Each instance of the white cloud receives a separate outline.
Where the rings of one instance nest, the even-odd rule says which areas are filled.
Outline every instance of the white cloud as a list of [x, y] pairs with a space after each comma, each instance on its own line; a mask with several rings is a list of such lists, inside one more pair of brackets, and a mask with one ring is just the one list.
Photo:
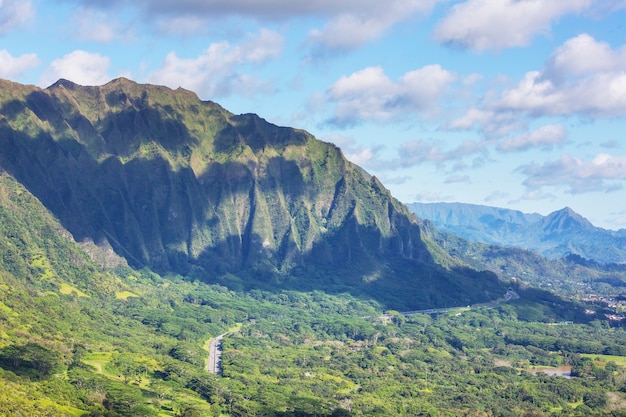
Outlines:
[[12, 56], [7, 50], [0, 50], [0, 78], [12, 79], [17, 77], [29, 69], [37, 67], [40, 62], [38, 57], [35, 53], [20, 55], [22, 56], [16, 57]]
[[352, 49], [358, 47], [369, 41], [377, 38], [393, 25], [412, 16], [429, 12], [439, 0], [391, 0], [386, 2], [372, 1], [363, 1], [370, 4], [361, 4], [355, 8], [351, 7], [346, 8], [343, 12], [337, 15], [325, 26], [321, 29], [314, 29], [309, 34], [309, 41], [325, 49], [337, 50]]
[[41, 76], [40, 85], [47, 87], [61, 78], [67, 79], [81, 85], [102, 85], [110, 80], [109, 72], [110, 60], [108, 57], [95, 53], [78, 50], [65, 55], [61, 58], [54, 60]]
[[498, 49], [528, 45], [534, 36], [539, 33], [547, 33], [552, 23], [563, 15], [582, 12], [593, 4], [593, 0], [571, 0], [565, 1], [543, 0], [468, 0], [454, 6], [446, 17], [438, 24], [434, 34], [436, 41], [479, 51], [490, 49]]
[[269, 84], [246, 74], [238, 72], [239, 67], [249, 64], [261, 64], [281, 54], [283, 45], [283, 37], [274, 31], [262, 30], [257, 36], [247, 42], [240, 45], [232, 45], [228, 42], [224, 41], [212, 44], [197, 57], [189, 59], [178, 57], [175, 52], [170, 52], [166, 57], [160, 68], [148, 76], [149, 82], [167, 85], [173, 88], [181, 86], [208, 97], [228, 95], [235, 90], [243, 94], [252, 94], [259, 91], [266, 91], [270, 88]]
[[624, 69], [626, 66], [626, 50], [623, 48], [617, 51], [613, 51], [608, 43], [596, 41], [594, 38], [587, 34], [581, 34], [573, 38], [568, 40], [551, 55], [543, 72], [544, 77], [556, 81], [572, 77], [583, 76], [605, 71], [609, 71], [617, 69]]
[[587, 119], [614, 118], [626, 116], [626, 46], [614, 49], [608, 43], [598, 41], [586, 34], [581, 34], [567, 41], [553, 51], [542, 69], [527, 72], [516, 85], [500, 90], [491, 90], [475, 105], [471, 107], [461, 116], [451, 121], [447, 126], [453, 129], [479, 129], [488, 137], [503, 137], [517, 130], [524, 129], [530, 119], [554, 116], [570, 117], [577, 116]]
[[536, 190], [546, 186], [566, 187], [573, 194], [600, 191], [610, 192], [622, 187], [619, 181], [626, 180], [626, 156], [616, 156], [600, 153], [593, 160], [587, 161], [565, 154], [558, 160], [541, 164], [531, 164], [520, 167], [519, 171], [528, 176], [523, 184], [532, 190]]
[[309, 32], [309, 42], [319, 44], [325, 48], [338, 49], [351, 49], [359, 46], [381, 35], [393, 22], [389, 22], [371, 17], [361, 17], [349, 14], [344, 14], [332, 20], [322, 29], [314, 29]]
[[430, 12], [435, 4], [444, 0], [390, 0], [383, 2], [376, 0], [327, 0], [305, 1], [280, 0], [137, 0], [130, 2], [119, 0], [68, 0], [81, 5], [111, 10], [128, 9], [137, 13], [142, 20], [157, 27], [160, 32], [186, 34], [202, 32], [212, 25], [232, 18], [241, 19], [251, 19], [263, 23], [302, 18], [321, 18], [329, 21], [323, 27], [309, 31], [308, 43], [314, 45], [315, 55], [323, 51], [355, 48], [370, 40], [377, 38], [396, 23]]
[[551, 80], [543, 77], [540, 72], [529, 72], [517, 86], [503, 92], [496, 106], [502, 109], [519, 111], [524, 112], [532, 116], [563, 116], [580, 115], [593, 118], [605, 118], [618, 117], [626, 115], [626, 71], [621, 71], [596, 73], [587, 77], [575, 79], [564, 84], [557, 84]]
[[0, 34], [4, 34], [30, 20], [34, 15], [34, 11], [31, 0], [0, 0]]
[[387, 77], [381, 67], [369, 67], [339, 79], [327, 90], [327, 99], [336, 104], [334, 115], [330, 123], [341, 126], [352, 125], [364, 120], [383, 122], [411, 117], [415, 113], [429, 114], [434, 112], [438, 106], [438, 102], [443, 96], [448, 87], [456, 80], [456, 75], [442, 68], [438, 65], [430, 65], [405, 74], [395, 83]]
[[70, 19], [70, 27], [73, 35], [83, 40], [105, 43], [120, 39], [131, 39], [134, 37], [132, 29], [119, 23], [113, 15], [92, 9], [87, 9], [81, 8], [74, 12]]
[[448, 127], [452, 129], [467, 130], [478, 128], [488, 137], [502, 137], [507, 135], [514, 131], [524, 127], [527, 123], [522, 119], [515, 112], [511, 111], [477, 108], [479, 107], [470, 107], [465, 114], [453, 120], [449, 123]]
[[552, 54], [543, 70], [528, 72], [517, 86], [503, 92], [496, 107], [523, 111], [535, 115], [572, 115], [577, 114], [589, 117], [614, 117], [626, 115], [626, 47], [614, 50], [606, 43], [597, 41], [586, 33], [567, 41]]
[[347, 159], [352, 162], [360, 166], [366, 166], [370, 161], [374, 161], [382, 147], [382, 146], [373, 147], [364, 146], [357, 144], [357, 141], [353, 138], [335, 134], [323, 138], [323, 140], [331, 142], [339, 146]]
[[[451, 149], [444, 149], [444, 143], [440, 142], [434, 142], [423, 140], [413, 140], [402, 143], [398, 150], [398, 158], [386, 161], [382, 160], [373, 161], [368, 165], [381, 170], [393, 170], [412, 167], [428, 163], [433, 163], [442, 167], [446, 162], [457, 161], [455, 165], [457, 171], [463, 168], [468, 168], [467, 164], [458, 162], [468, 157], [487, 152], [490, 142], [486, 141], [478, 141], [466, 140]], [[473, 168], [481, 163], [475, 160], [473, 163]], [[479, 157], [478, 161], [483, 161]]]
[[551, 149], [555, 145], [563, 143], [566, 139], [567, 133], [565, 129], [562, 125], [545, 125], [531, 132], [516, 136], [505, 140], [497, 145], [497, 149], [504, 152], [508, 152], [521, 151], [533, 148]]

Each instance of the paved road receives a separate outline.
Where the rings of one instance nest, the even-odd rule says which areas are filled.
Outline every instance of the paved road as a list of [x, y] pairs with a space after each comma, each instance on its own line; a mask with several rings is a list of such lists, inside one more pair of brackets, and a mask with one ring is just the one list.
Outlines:
[[[505, 295], [505, 296], [497, 300], [491, 302], [469, 305], [466, 308], [489, 307], [494, 307], [502, 303], [507, 302], [513, 299], [519, 299], [520, 297], [515, 291], [509, 290]], [[401, 312], [402, 315], [409, 316], [415, 314], [433, 314], [446, 313], [461, 308], [465, 308], [462, 306], [457, 307], [447, 308], [432, 309], [420, 310], [405, 312]]]
[[[481, 307], [492, 308], [502, 303], [510, 301], [513, 299], [519, 299], [520, 297], [515, 291], [509, 290], [503, 297], [497, 300], [490, 302], [471, 305], [446, 308], [428, 309], [411, 311], [399, 312], [403, 315], [408, 317], [414, 314], [435, 314], [448, 313], [448, 312], [460, 309], [469, 309]], [[386, 314], [382, 314], [381, 318], [391, 319], [393, 316]], [[368, 316], [363, 318], [372, 318]]]
[[221, 362], [222, 350], [221, 348], [222, 340], [228, 333], [224, 333], [214, 338], [210, 341], [209, 348], [209, 353], [207, 367], [207, 372], [214, 374], [220, 374], [221, 370]]

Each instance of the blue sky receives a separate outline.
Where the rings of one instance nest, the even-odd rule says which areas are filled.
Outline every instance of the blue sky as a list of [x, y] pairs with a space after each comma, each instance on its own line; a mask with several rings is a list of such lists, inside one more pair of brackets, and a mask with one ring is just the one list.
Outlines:
[[274, 123], [305, 129], [320, 139], [339, 144], [347, 158], [379, 177], [398, 199], [404, 202], [456, 201], [517, 209], [545, 214], [569, 206], [599, 226], [612, 229], [626, 228], [626, 0], [385, 0], [324, 0], [305, 2], [285, 0], [0, 0], [0, 78], [46, 87], [62, 77], [84, 85], [99, 85], [121, 76], [137, 81], [191, 89], [202, 99], [216, 101], [234, 113], [256, 113]]

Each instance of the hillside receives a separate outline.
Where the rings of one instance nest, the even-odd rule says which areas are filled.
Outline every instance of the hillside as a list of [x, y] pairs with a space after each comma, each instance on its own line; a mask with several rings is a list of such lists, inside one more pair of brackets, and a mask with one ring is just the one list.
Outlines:
[[626, 263], [626, 230], [612, 231], [596, 227], [583, 217], [569, 208], [556, 211], [546, 216], [523, 213], [519, 211], [493, 207], [460, 203], [413, 203], [406, 206], [419, 217], [432, 221], [439, 230], [450, 232], [475, 242], [483, 242], [508, 247], [516, 247], [531, 250], [552, 259], [573, 255], [603, 263]]
[[45, 90], [4, 81], [0, 84], [0, 168], [28, 188], [79, 242], [93, 242], [100, 248], [111, 248], [133, 268], [147, 267], [159, 273], [177, 273], [207, 282], [219, 282], [234, 288], [272, 287], [314, 289], [372, 295], [393, 308], [408, 309], [437, 305], [450, 305], [497, 298], [504, 292], [495, 275], [471, 270], [423, 241], [416, 218], [373, 177], [346, 160], [336, 146], [319, 141], [304, 131], [272, 125], [254, 114], [234, 115], [215, 103], [200, 101], [195, 94], [185, 90], [138, 84], [119, 78], [101, 87], [83, 87], [62, 79]]
[[[598, 306], [584, 305], [529, 288], [515, 287], [521, 298], [494, 307], [463, 307], [438, 316], [419, 314], [407, 317], [392, 311], [384, 315], [378, 303], [344, 294], [335, 296], [316, 291], [271, 290], [234, 291], [223, 286], [189, 281], [176, 276], [161, 277], [146, 269], [134, 271], [109, 251], [99, 254], [117, 267], [103, 270], [85, 252], [99, 249], [92, 244], [79, 244], [30, 192], [7, 174], [0, 176], [0, 408], [5, 415], [26, 415], [30, 417], [129, 417], [232, 416], [301, 417], [482, 415], [486, 407], [498, 415], [551, 415], [544, 408], [561, 409], [571, 415], [604, 416], [620, 407], [625, 398], [620, 391], [625, 379], [626, 331], [611, 327]], [[224, 340], [223, 376], [208, 375], [205, 367], [207, 341], [229, 329], [239, 329]], [[549, 370], [558, 365], [579, 377], [570, 379], [532, 374], [536, 367]], [[509, 256], [512, 265], [524, 258]], [[594, 316], [588, 316], [589, 309], [597, 310]], [[554, 325], [567, 320], [571, 325]]]

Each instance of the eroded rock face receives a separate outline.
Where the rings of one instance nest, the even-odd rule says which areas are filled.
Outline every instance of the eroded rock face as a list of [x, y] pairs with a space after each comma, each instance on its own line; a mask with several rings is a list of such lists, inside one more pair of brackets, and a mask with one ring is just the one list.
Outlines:
[[229, 270], [253, 266], [285, 271], [311, 262], [346, 263], [379, 257], [397, 256], [430, 261], [415, 220], [376, 179], [344, 159], [338, 147], [317, 140], [306, 132], [272, 125], [254, 114], [234, 116], [215, 103], [200, 101], [193, 93], [117, 79], [101, 87], [84, 87], [62, 80], [45, 90], [6, 82], [2, 85], [0, 165], [27, 186], [62, 222], [77, 240], [106, 241], [132, 265], [185, 273], [194, 265], [209, 270]]

